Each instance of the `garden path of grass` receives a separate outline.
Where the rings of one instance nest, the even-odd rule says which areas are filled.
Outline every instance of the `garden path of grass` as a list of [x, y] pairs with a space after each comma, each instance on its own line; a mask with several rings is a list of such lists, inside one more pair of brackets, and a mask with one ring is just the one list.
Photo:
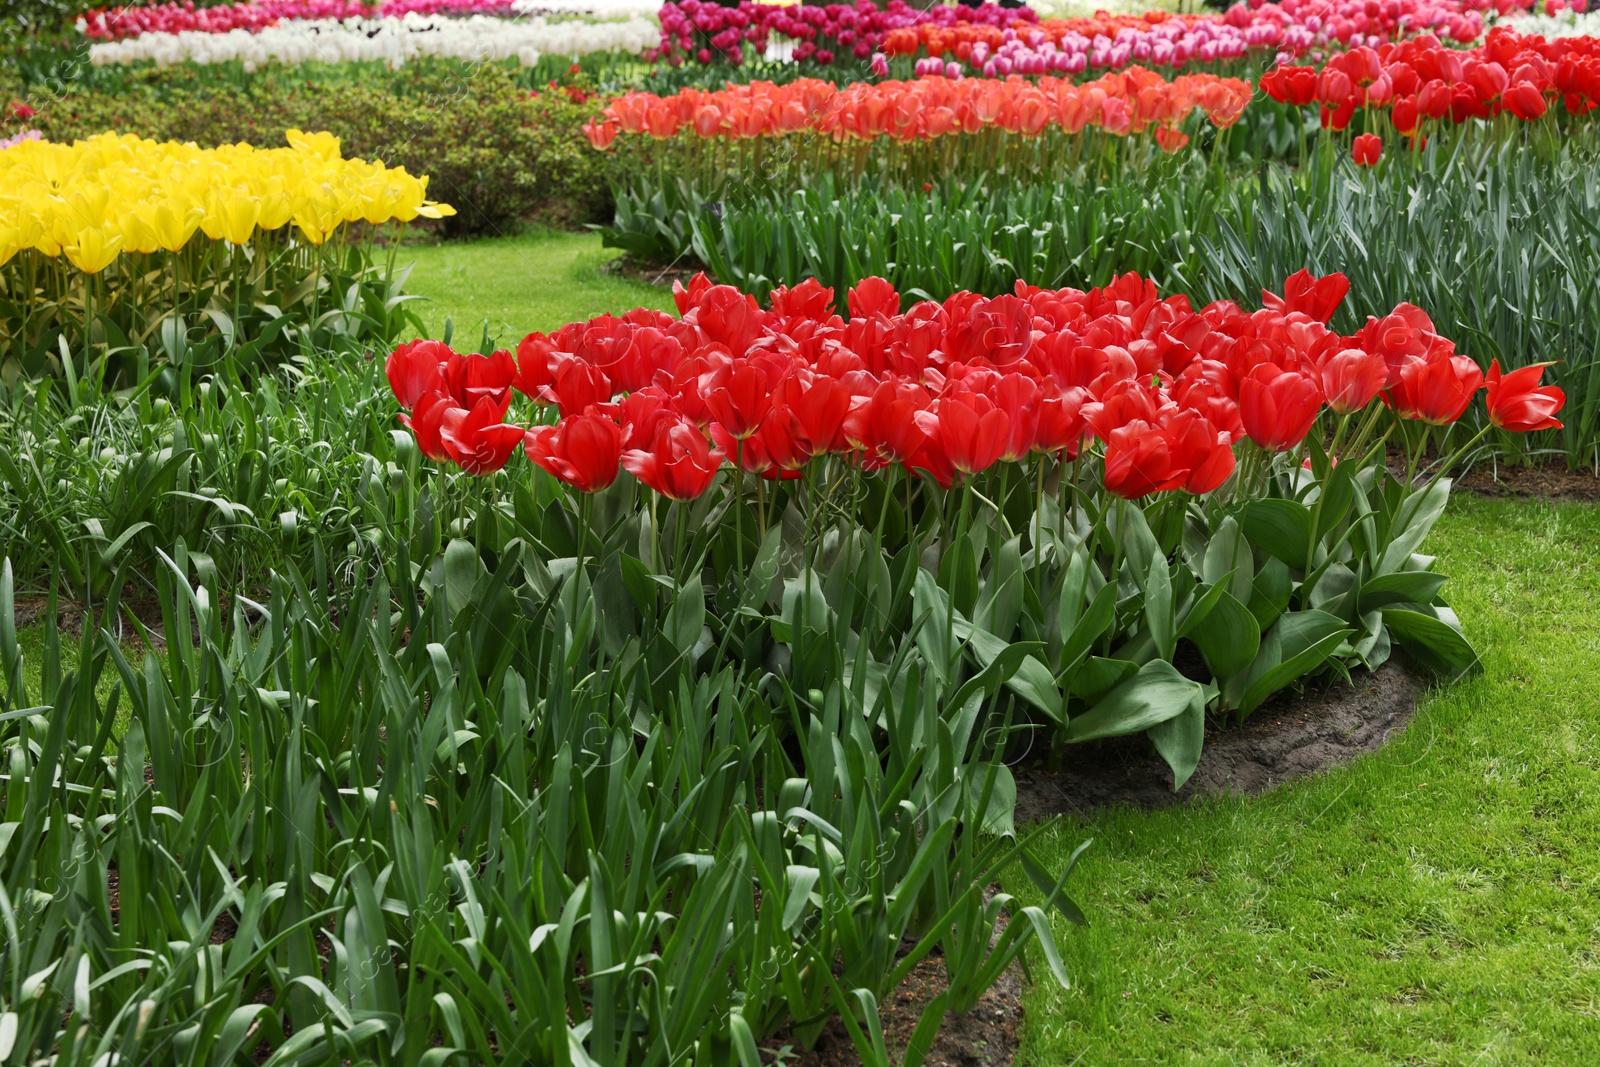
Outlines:
[[632, 279], [600, 274], [600, 268], [621, 253], [602, 248], [597, 234], [535, 231], [517, 236], [404, 247], [398, 253], [397, 264], [415, 263], [405, 291], [428, 298], [412, 303], [427, 326], [427, 337], [442, 338], [447, 316], [453, 323], [452, 343], [462, 350], [472, 350], [481, 342], [485, 320], [493, 345], [512, 349], [530, 330], [552, 331], [564, 324], [608, 312], [619, 313], [638, 306], [672, 309], [671, 290]]
[[1485, 663], [1483, 675], [1436, 692], [1391, 746], [1346, 768], [1254, 799], [1214, 801], [1166, 813], [1111, 811], [1055, 830], [1045, 853], [1057, 863], [1086, 836], [1096, 840], [1073, 876], [1074, 896], [1090, 917], [1089, 929], [1059, 932], [1076, 989], [1038, 985], [1027, 1001], [1020, 1064], [1069, 1064], [1600, 1064], [1600, 685], [1600, 507], [1456, 498], [1426, 546], [1451, 579], [1444, 589]]

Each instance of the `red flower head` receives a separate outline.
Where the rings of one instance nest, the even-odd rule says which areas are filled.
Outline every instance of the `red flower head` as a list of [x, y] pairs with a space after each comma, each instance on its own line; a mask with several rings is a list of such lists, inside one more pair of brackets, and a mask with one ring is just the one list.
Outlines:
[[649, 448], [625, 450], [621, 457], [621, 465], [650, 488], [674, 500], [685, 501], [698, 497], [708, 489], [725, 456], [721, 451], [712, 449], [706, 439], [692, 423], [680, 418], [660, 422]]
[[413, 432], [419, 448], [427, 458], [439, 462], [449, 461], [451, 457], [441, 440], [440, 433], [444, 415], [455, 407], [452, 400], [440, 392], [435, 391], [424, 394], [417, 399], [409, 415], [402, 413], [398, 420]]
[[454, 406], [444, 413], [440, 423], [440, 438], [447, 455], [469, 474], [480, 476], [502, 469], [516, 448], [525, 439], [522, 428], [503, 424], [504, 409], [486, 396], [479, 399], [471, 411]]
[[997, 407], [1007, 415], [1009, 425], [1000, 460], [1006, 462], [1015, 462], [1033, 450], [1036, 444], [1043, 397], [1038, 383], [1026, 375], [1014, 372], [1002, 376], [988, 393]]
[[582, 413], [592, 406], [608, 402], [613, 395], [611, 382], [600, 368], [577, 358], [563, 360], [556, 371], [551, 391], [555, 397], [559, 412], [564, 418]]
[[1342, 349], [1326, 358], [1316, 370], [1329, 407], [1338, 414], [1345, 415], [1363, 408], [1386, 386], [1388, 375], [1387, 365], [1381, 356], [1358, 348]]
[[1286, 371], [1271, 363], [1257, 365], [1240, 383], [1240, 417], [1247, 435], [1261, 447], [1274, 451], [1285, 451], [1299, 445], [1309, 431], [1322, 407], [1322, 390], [1312, 378], [1298, 372]]
[[523, 446], [531, 460], [562, 481], [583, 492], [592, 493], [606, 488], [613, 483], [618, 473], [624, 433], [612, 419], [596, 414], [582, 414], [564, 418], [557, 426], [542, 426], [526, 432]]
[[1284, 314], [1299, 312], [1324, 325], [1329, 322], [1350, 289], [1350, 282], [1346, 276], [1338, 272], [1318, 278], [1312, 276], [1308, 270], [1303, 269], [1285, 280], [1283, 297], [1263, 290], [1263, 303], [1266, 308]]
[[785, 376], [779, 384], [775, 397], [774, 417], [767, 423], [780, 422], [801, 461], [812, 456], [840, 449], [844, 444], [843, 423], [851, 408], [850, 390], [838, 379], [822, 375], [812, 375], [804, 378], [797, 372]]
[[1421, 420], [1433, 425], [1446, 425], [1456, 422], [1465, 411], [1477, 391], [1484, 383], [1484, 373], [1471, 358], [1453, 354], [1438, 354], [1425, 359], [1412, 361], [1401, 368], [1399, 382], [1392, 385], [1385, 399], [1402, 418]]
[[407, 409], [414, 408], [420, 399], [429, 392], [442, 391], [445, 387], [441, 366], [454, 355], [448, 347], [437, 341], [419, 340], [397, 347], [386, 362], [386, 374], [393, 393], [401, 406]]
[[1502, 429], [1517, 433], [1561, 428], [1563, 424], [1554, 417], [1565, 404], [1565, 392], [1557, 386], [1538, 386], [1546, 363], [1535, 364], [1520, 368], [1502, 376], [1497, 359], [1491, 363], [1487, 379], [1487, 407], [1491, 423]]
[[1352, 147], [1352, 157], [1355, 163], [1360, 166], [1374, 166], [1379, 160], [1382, 153], [1382, 141], [1376, 134], [1364, 133], [1355, 138]]
[[911, 383], [892, 381], [882, 382], [867, 400], [854, 406], [844, 421], [843, 430], [847, 442], [863, 451], [862, 466], [867, 469], [876, 469], [893, 462], [909, 460], [921, 447], [927, 437], [914, 416], [929, 406], [930, 401], [924, 389]]
[[719, 367], [701, 380], [700, 387], [708, 414], [734, 438], [748, 437], [758, 430], [772, 407], [772, 397], [768, 375], [750, 360], [736, 360]]
[[654, 440], [657, 429], [663, 420], [671, 420], [683, 417], [674, 405], [672, 397], [663, 389], [657, 386], [650, 386], [629, 394], [618, 405], [619, 412], [624, 432], [623, 448], [627, 449], [646, 448]]
[[689, 310], [698, 304], [706, 292], [713, 288], [713, 284], [704, 272], [699, 272], [690, 280], [687, 290], [679, 281], [674, 281], [672, 289], [674, 300], [680, 315], [686, 315]]
[[1137, 419], [1112, 430], [1106, 446], [1104, 481], [1109, 491], [1127, 499], [1138, 499], [1152, 493], [1176, 489], [1183, 485], [1189, 472], [1174, 459], [1170, 439], [1157, 427]]
[[1391, 118], [1398, 132], [1409, 137], [1416, 133], [1421, 117], [1417, 96], [1407, 96], [1396, 100], [1391, 109]]
[[1079, 453], [1087, 427], [1082, 417], [1082, 408], [1089, 395], [1086, 389], [1075, 387], [1064, 390], [1059, 396], [1045, 396], [1039, 407], [1039, 416], [1033, 450], [1043, 454], [1060, 454], [1067, 459], [1075, 459]]
[[1544, 116], [1549, 107], [1543, 95], [1536, 86], [1528, 82], [1519, 82], [1506, 89], [1502, 102], [1505, 108], [1524, 121], [1533, 122]]
[[999, 459], [1008, 442], [1009, 417], [984, 395], [970, 392], [955, 392], [939, 398], [930, 409], [915, 413], [917, 424], [957, 471], [969, 474], [987, 469]]
[[1229, 433], [1215, 426], [1201, 414], [1191, 409], [1183, 409], [1172, 414], [1165, 429], [1173, 464], [1187, 468], [1183, 488], [1189, 493], [1200, 495], [1211, 492], [1223, 484], [1233, 472], [1236, 462]]
[[726, 345], [735, 356], [744, 355], [762, 332], [765, 316], [753, 298], [730, 286], [718, 285], [707, 290], [685, 318], [699, 327], [711, 341]]
[[451, 353], [442, 369], [446, 388], [460, 406], [471, 409], [482, 399], [490, 399], [503, 415], [510, 402], [511, 386], [517, 375], [516, 364], [508, 351], [498, 350], [489, 356]]
[[821, 321], [829, 318], [833, 311], [834, 289], [824, 287], [814, 278], [808, 278], [792, 288], [779, 286], [772, 290], [770, 299], [773, 312], [786, 318], [797, 317]]
[[881, 277], [871, 276], [861, 280], [847, 295], [847, 304], [851, 319], [881, 314], [887, 317], [898, 314], [900, 309], [900, 296], [891, 284]]
[[559, 355], [556, 341], [542, 332], [533, 332], [526, 336], [517, 346], [517, 373], [512, 385], [520, 392], [537, 403], [546, 404], [553, 402], [553, 395], [549, 390], [553, 384], [556, 365], [565, 355]]
[[1353, 339], [1364, 350], [1382, 356], [1388, 368], [1388, 383], [1391, 387], [1398, 382], [1401, 369], [1411, 361], [1426, 358], [1430, 353], [1448, 351], [1449, 343], [1438, 337], [1430, 317], [1421, 309], [1411, 304], [1401, 304], [1381, 320], [1372, 316]]

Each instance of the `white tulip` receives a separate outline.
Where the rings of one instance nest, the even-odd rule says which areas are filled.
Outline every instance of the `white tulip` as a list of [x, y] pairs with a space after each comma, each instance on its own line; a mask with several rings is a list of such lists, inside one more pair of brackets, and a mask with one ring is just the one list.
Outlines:
[[[173, 34], [149, 32], [119, 41], [93, 44], [89, 53], [95, 66], [153, 61], [162, 67], [184, 62], [208, 64], [239, 60], [254, 70], [271, 63], [291, 65], [312, 60], [324, 62], [379, 61], [398, 67], [409, 59], [422, 56], [495, 61], [512, 58], [529, 67], [545, 54], [574, 56], [609, 51], [637, 54], [659, 45], [659, 26], [654, 20], [641, 18], [610, 22], [548, 21], [544, 17], [505, 19], [479, 15], [464, 19], [412, 14], [400, 18], [287, 20], [253, 34], [241, 29], [219, 34], [189, 31]], [[614, 0], [580, 0], [584, 3], [610, 3]]]

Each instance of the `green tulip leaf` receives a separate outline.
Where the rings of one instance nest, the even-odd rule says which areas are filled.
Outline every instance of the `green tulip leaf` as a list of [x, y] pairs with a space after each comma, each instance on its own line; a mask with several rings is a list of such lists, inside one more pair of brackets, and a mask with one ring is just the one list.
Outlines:
[[1203, 749], [1205, 700], [1204, 691], [1199, 689], [1191, 699], [1189, 705], [1176, 716], [1149, 728], [1147, 733], [1159, 753], [1172, 769], [1174, 777], [1174, 791], [1180, 790], [1193, 774], [1198, 764]]
[[1197, 697], [1203, 698], [1200, 684], [1181, 675], [1170, 662], [1155, 660], [1147, 664], [1108, 693], [1089, 710], [1071, 719], [1066, 732], [1069, 741], [1083, 741], [1138, 732], [1167, 721], [1183, 713]]
[[1462, 633], [1445, 620], [1423, 612], [1401, 608], [1387, 608], [1381, 612], [1384, 625], [1413, 658], [1436, 673], [1452, 679], [1480, 668], [1480, 658]]
[[1243, 513], [1243, 529], [1249, 541], [1294, 569], [1305, 570], [1312, 529], [1311, 511], [1302, 503], [1285, 499], [1264, 499], [1254, 501], [1246, 507]]
[[1394, 573], [1382, 574], [1369, 580], [1363, 585], [1360, 598], [1360, 610], [1364, 613], [1382, 609], [1391, 605], [1406, 603], [1420, 605], [1432, 604], [1446, 580], [1446, 576], [1430, 571], [1399, 571]]
[[1213, 674], [1219, 678], [1227, 678], [1247, 669], [1256, 658], [1260, 648], [1261, 631], [1255, 616], [1232, 595], [1224, 591], [1211, 612], [1206, 623], [1191, 634], [1190, 638], [1200, 650]]

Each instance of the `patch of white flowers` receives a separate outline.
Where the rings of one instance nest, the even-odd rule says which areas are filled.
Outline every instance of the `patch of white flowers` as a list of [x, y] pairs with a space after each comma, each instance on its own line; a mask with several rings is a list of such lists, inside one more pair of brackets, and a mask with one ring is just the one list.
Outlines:
[[511, 11], [519, 15], [574, 15], [604, 18], [654, 17], [661, 7], [660, 0], [514, 0], [510, 6]]
[[[1044, 18], [1090, 18], [1102, 11], [1114, 15], [1138, 15], [1153, 9], [1176, 11], [1180, 10], [1180, 0], [1027, 0], [1027, 5]], [[1198, 11], [1200, 4], [1190, 4], [1187, 10]]]
[[395, 68], [416, 57], [440, 57], [474, 61], [517, 59], [524, 66], [533, 66], [542, 55], [577, 56], [610, 50], [636, 54], [659, 45], [660, 29], [654, 20], [639, 18], [615, 22], [547, 21], [541, 17], [517, 20], [475, 15], [466, 19], [408, 14], [404, 16], [367, 19], [288, 20], [253, 33], [241, 29], [223, 33], [183, 32], [175, 34], [149, 32], [124, 40], [92, 45], [89, 58], [93, 66], [124, 65], [149, 60], [163, 67], [182, 63], [211, 64], [240, 60], [248, 72], [274, 63], [381, 61]]
[[1600, 11], [1581, 13], [1565, 10], [1554, 16], [1529, 14], [1523, 14], [1500, 20], [1499, 25], [1508, 26], [1523, 35], [1540, 35], [1548, 39], [1583, 36], [1600, 36]]

